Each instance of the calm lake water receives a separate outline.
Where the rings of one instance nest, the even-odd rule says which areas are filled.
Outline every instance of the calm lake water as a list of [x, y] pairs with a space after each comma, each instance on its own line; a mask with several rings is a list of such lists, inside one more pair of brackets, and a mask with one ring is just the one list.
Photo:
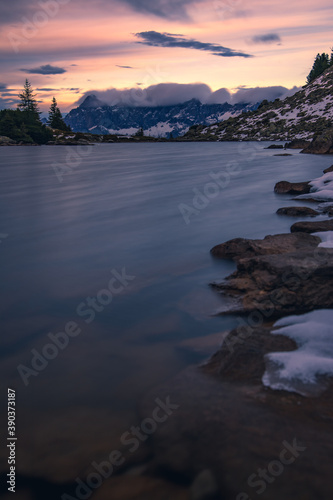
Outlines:
[[[291, 157], [274, 157], [278, 151], [263, 149], [270, 143], [158, 143], [154, 144], [110, 144], [91, 147], [22, 147], [0, 148], [0, 174], [1, 352], [1, 379], [4, 386], [16, 388], [19, 436], [19, 470], [23, 475], [43, 477], [56, 482], [70, 481], [88, 468], [89, 464], [117, 447], [120, 435], [137, 422], [136, 407], [142, 396], [152, 387], [170, 378], [190, 364], [199, 362], [199, 357], [178, 348], [181, 341], [222, 331], [236, 325], [237, 318], [218, 317], [214, 314], [225, 304], [210, 288], [209, 283], [223, 278], [235, 268], [234, 263], [213, 260], [208, 252], [214, 245], [235, 237], [258, 237], [288, 231], [293, 220], [275, 215], [277, 208], [290, 205], [290, 198], [274, 195], [274, 183], [280, 180], [301, 181], [319, 176], [333, 162], [329, 157], [302, 155], [295, 151]], [[50, 341], [48, 334], [62, 332], [69, 322], [76, 322], [82, 332], [69, 340], [67, 348], [50, 351], [48, 365], [26, 373], [25, 385], [16, 368], [21, 364], [32, 370], [33, 349], [40, 353]], [[123, 291], [111, 297], [104, 292], [111, 278], [125, 272], [129, 283], [111, 282]], [[98, 311], [88, 312], [87, 300], [97, 297], [104, 303], [95, 303]], [[213, 176], [220, 178], [220, 185], [214, 184]], [[198, 193], [204, 193], [211, 198], [203, 198]]]

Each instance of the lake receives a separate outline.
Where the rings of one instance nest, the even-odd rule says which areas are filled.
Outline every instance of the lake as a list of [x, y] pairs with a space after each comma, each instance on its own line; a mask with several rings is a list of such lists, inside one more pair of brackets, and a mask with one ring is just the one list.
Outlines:
[[221, 317], [216, 314], [227, 305], [209, 286], [210, 282], [221, 280], [236, 268], [232, 262], [213, 260], [208, 252], [214, 245], [236, 237], [258, 237], [287, 231], [294, 220], [274, 214], [279, 207], [290, 205], [290, 198], [274, 195], [273, 187], [278, 180], [303, 181], [319, 176], [332, 162], [329, 157], [302, 155], [293, 150], [291, 157], [276, 157], [278, 151], [263, 149], [271, 143], [157, 143], [153, 144], [109, 144], [86, 147], [43, 146], [39, 147], [9, 147], [1, 149], [0, 181], [1, 347], [1, 379], [6, 387], [16, 388], [19, 437], [19, 472], [26, 476], [34, 476], [61, 483], [73, 480], [89, 467], [90, 463], [115, 449], [123, 432], [137, 423], [137, 404], [149, 389], [170, 378], [191, 364], [199, 363], [203, 357], [179, 347], [184, 340], [220, 332], [237, 325], [237, 317]]

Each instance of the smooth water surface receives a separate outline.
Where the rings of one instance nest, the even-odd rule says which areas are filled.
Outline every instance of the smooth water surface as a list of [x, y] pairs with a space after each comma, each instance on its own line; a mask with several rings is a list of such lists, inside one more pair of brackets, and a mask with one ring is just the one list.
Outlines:
[[[293, 220], [275, 215], [277, 208], [295, 203], [273, 193], [274, 183], [280, 180], [302, 181], [317, 177], [333, 162], [329, 157], [302, 155], [295, 151], [291, 157], [275, 157], [276, 151], [263, 149], [268, 143], [159, 143], [155, 144], [107, 144], [86, 148], [46, 146], [42, 147], [9, 147], [0, 149], [0, 216], [1, 310], [1, 381], [17, 390], [20, 445], [20, 472], [62, 482], [74, 478], [87, 469], [91, 462], [118, 446], [120, 435], [137, 422], [136, 405], [147, 391], [200, 359], [178, 347], [183, 340], [219, 332], [236, 325], [237, 317], [221, 317], [214, 315], [223, 305], [223, 299], [210, 289], [209, 282], [220, 280], [235, 269], [234, 263], [212, 260], [209, 251], [214, 245], [235, 237], [257, 237], [288, 231]], [[21, 365], [32, 369], [33, 349], [40, 353], [50, 341], [47, 334], [63, 332], [68, 322], [77, 322], [81, 331], [44, 367], [40, 366], [27, 376], [25, 385], [16, 368]], [[98, 295], [107, 302], [108, 296], [99, 291], [106, 289], [114, 271], [121, 273], [124, 268], [131, 279], [107, 306], [98, 306], [93, 322], [83, 302]], [[213, 176], [220, 178], [220, 186], [214, 185]], [[78, 315], [79, 304], [85, 315]], [[187, 213], [187, 224], [181, 212]], [[211, 199], [200, 196], [205, 192]]]

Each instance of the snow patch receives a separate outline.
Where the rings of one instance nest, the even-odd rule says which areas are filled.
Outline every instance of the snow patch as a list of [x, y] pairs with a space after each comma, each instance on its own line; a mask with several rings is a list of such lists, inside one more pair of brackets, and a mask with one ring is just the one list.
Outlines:
[[314, 236], [318, 236], [322, 241], [323, 242], [319, 244], [318, 247], [329, 248], [333, 248], [333, 231], [328, 231], [324, 232], [319, 232], [313, 233]]
[[286, 335], [297, 343], [298, 349], [294, 351], [269, 353], [265, 357], [266, 370], [262, 380], [264, 385], [276, 390], [285, 390], [291, 392], [295, 392], [304, 396], [318, 396], [324, 392], [329, 384], [328, 377], [333, 376], [333, 335], [332, 331], [333, 315], [333, 310], [318, 310], [303, 315], [286, 317], [276, 322], [274, 326], [279, 328], [271, 332], [273, 334]]
[[[311, 198], [322, 201], [333, 201], [333, 172], [328, 172], [322, 176], [313, 180], [310, 182], [311, 188]], [[300, 199], [309, 198], [309, 194], [303, 194], [305, 195], [300, 195], [295, 198]]]

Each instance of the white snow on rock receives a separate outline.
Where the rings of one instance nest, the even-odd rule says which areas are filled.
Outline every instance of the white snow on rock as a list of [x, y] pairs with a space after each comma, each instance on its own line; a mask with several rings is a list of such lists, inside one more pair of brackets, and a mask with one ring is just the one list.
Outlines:
[[[320, 201], [333, 201], [333, 172], [329, 172], [318, 178], [317, 178], [310, 182], [311, 188], [311, 198]], [[300, 195], [295, 198], [297, 199], [304, 199], [309, 198], [309, 194], [303, 194], [305, 195]]]
[[262, 380], [264, 385], [273, 389], [295, 392], [304, 396], [318, 396], [323, 393], [330, 383], [328, 377], [333, 377], [333, 310], [317, 310], [307, 314], [296, 316], [291, 316], [278, 320], [274, 326], [278, 328], [272, 331], [273, 334], [280, 334], [288, 336], [296, 342], [298, 349], [293, 351], [269, 353], [265, 357], [266, 370]]
[[318, 246], [318, 247], [327, 248], [333, 248], [333, 231], [324, 231], [326, 232], [321, 232], [311, 233], [315, 236], [318, 236], [322, 241]]

